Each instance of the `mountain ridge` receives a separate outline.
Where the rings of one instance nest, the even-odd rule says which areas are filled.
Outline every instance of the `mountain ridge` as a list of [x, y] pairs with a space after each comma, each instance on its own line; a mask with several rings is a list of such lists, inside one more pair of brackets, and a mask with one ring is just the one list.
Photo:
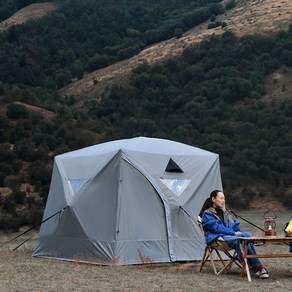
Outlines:
[[[102, 69], [87, 74], [81, 79], [71, 83], [58, 91], [63, 96], [68, 96], [72, 95], [79, 96], [87, 94], [89, 98], [93, 97], [98, 98], [102, 98], [105, 87], [114, 83], [119, 84], [125, 82], [130, 75], [132, 70], [145, 62], [149, 64], [165, 60], [168, 58], [175, 57], [181, 54], [184, 48], [197, 44], [208, 37], [230, 31], [239, 36], [250, 34], [267, 34], [274, 33], [281, 30], [287, 30], [289, 24], [292, 20], [292, 2], [288, 0], [282, 0], [279, 6], [277, 0], [248, 0], [244, 2], [241, 2], [234, 8], [225, 12], [225, 14], [218, 16], [218, 20], [227, 23], [227, 27], [217, 27], [212, 29], [208, 29], [209, 21], [185, 32], [181, 38], [174, 38], [155, 44], [144, 49], [137, 55], [131, 58], [124, 60]], [[269, 25], [264, 26], [262, 25], [269, 23]]]
[[[247, 0], [238, 2], [235, 7], [229, 10], [226, 10], [224, 14], [217, 16], [217, 20], [226, 23], [226, 26], [220, 26], [210, 29], [208, 27], [210, 21], [205, 22], [187, 31], [179, 38], [172, 38], [152, 45], [144, 49], [138, 54], [128, 59], [120, 61], [111, 65], [84, 75], [81, 79], [72, 82], [59, 90], [60, 95], [64, 98], [68, 96], [82, 97], [88, 99], [93, 98], [99, 100], [107, 96], [107, 89], [111, 86], [125, 84], [130, 76], [133, 69], [144, 63], [151, 64], [175, 57], [180, 55], [185, 48], [193, 45], [198, 44], [206, 38], [215, 35], [219, 35], [225, 32], [231, 32], [238, 36], [242, 36], [252, 34], [272, 34], [282, 30], [287, 30], [290, 22], [292, 21], [292, 2], [289, 0], [282, 0], [280, 3], [276, 0]], [[14, 25], [20, 25], [31, 19], [36, 19], [47, 15], [56, 9], [62, 4], [59, 0], [53, 2], [35, 3], [21, 9], [9, 18], [0, 23], [0, 31], [7, 29]], [[225, 0], [222, 3], [228, 2]]]

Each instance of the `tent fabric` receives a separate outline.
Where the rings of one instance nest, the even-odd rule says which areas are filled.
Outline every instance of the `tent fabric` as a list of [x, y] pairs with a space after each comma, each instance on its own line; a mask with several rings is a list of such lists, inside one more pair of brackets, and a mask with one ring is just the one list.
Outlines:
[[[213, 189], [222, 189], [219, 161], [219, 155], [196, 147], [169, 140], [155, 138], [137, 137], [137, 138], [118, 140], [99, 144], [59, 155], [55, 157], [50, 188], [44, 214], [45, 219], [61, 210], [58, 214], [41, 225], [38, 241], [33, 252], [34, 257], [49, 257], [64, 260], [110, 265], [122, 265], [148, 263], [200, 260], [205, 246], [203, 237], [195, 220], [204, 201]], [[172, 166], [182, 171], [166, 171], [170, 162]]]

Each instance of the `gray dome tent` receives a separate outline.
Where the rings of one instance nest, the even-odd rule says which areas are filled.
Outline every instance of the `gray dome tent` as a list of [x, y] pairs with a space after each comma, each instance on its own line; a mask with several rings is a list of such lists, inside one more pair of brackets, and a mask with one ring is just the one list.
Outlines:
[[55, 157], [50, 189], [44, 214], [44, 219], [53, 216], [42, 224], [33, 256], [40, 257], [50, 257], [58, 259], [109, 265], [118, 265], [137, 264], [149, 262], [168, 262], [197, 260], [201, 259], [204, 247], [204, 240], [195, 221], [203, 203], [213, 189], [222, 189], [218, 154], [180, 143], [168, 140], [153, 138], [138, 137], [138, 138], [120, 140], [99, 144], [59, 155]]

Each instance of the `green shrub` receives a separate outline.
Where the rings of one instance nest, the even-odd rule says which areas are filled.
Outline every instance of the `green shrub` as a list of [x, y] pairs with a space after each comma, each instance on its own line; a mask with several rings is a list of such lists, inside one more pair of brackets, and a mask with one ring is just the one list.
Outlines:
[[0, 229], [3, 230], [11, 232], [16, 232], [19, 230], [20, 224], [20, 218], [16, 216], [14, 216], [10, 214], [4, 213], [5, 214], [0, 214]]
[[250, 199], [247, 197], [249, 196], [245, 196], [240, 193], [232, 193], [227, 196], [227, 200], [231, 208], [242, 209], [246, 209], [249, 207]]
[[18, 204], [24, 204], [26, 197], [26, 193], [21, 191], [15, 191], [12, 195], [15, 203]]
[[236, 1], [235, 0], [231, 0], [227, 2], [226, 1], [225, 8], [227, 10], [229, 10], [235, 7], [236, 5]]
[[222, 26], [222, 22], [220, 21], [217, 21], [209, 23], [207, 27], [208, 29], [212, 29], [217, 27]]

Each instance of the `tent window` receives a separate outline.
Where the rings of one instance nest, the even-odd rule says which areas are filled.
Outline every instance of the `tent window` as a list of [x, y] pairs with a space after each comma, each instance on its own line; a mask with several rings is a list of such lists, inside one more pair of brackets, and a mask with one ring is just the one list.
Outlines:
[[175, 194], [179, 197], [185, 189], [189, 184], [192, 181], [189, 179], [176, 179], [166, 178], [160, 177], [160, 179], [164, 185], [165, 185]]
[[89, 179], [67, 179], [69, 186], [72, 192], [72, 196], [76, 195], [82, 187], [84, 185], [89, 181], [91, 180]]

